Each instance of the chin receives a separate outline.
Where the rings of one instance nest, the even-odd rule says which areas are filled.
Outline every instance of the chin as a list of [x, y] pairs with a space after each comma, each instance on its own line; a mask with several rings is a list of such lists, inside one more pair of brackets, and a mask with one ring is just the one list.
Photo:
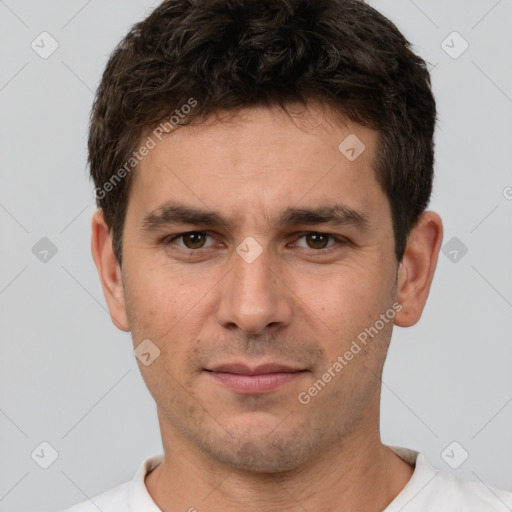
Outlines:
[[294, 432], [286, 431], [277, 433], [274, 426], [270, 429], [260, 430], [259, 436], [256, 430], [251, 430], [242, 435], [220, 440], [218, 443], [203, 445], [203, 449], [213, 458], [219, 462], [231, 467], [257, 473], [275, 474], [294, 470], [306, 463], [309, 457], [313, 455], [318, 443]]
[[246, 442], [237, 453], [232, 465], [236, 468], [258, 473], [273, 474], [281, 473], [294, 470], [304, 462], [298, 455], [296, 450], [289, 450], [283, 451], [270, 447], [264, 454], [253, 442]]

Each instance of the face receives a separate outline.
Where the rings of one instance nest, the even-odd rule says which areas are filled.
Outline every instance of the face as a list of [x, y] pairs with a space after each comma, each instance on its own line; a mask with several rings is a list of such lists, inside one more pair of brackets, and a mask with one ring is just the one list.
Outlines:
[[127, 329], [131, 330], [135, 347], [145, 340], [161, 352], [149, 365], [139, 363], [142, 375], [157, 405], [163, 436], [196, 448], [218, 462], [259, 471], [281, 471], [295, 468], [347, 437], [357, 427], [369, 429], [377, 425], [380, 377], [392, 330], [397, 277], [390, 206], [376, 179], [372, 162], [376, 151], [377, 133], [311, 106], [293, 120], [279, 109], [251, 108], [229, 119], [180, 128], [157, 144], [139, 164], [130, 194], [123, 235], [123, 284]]

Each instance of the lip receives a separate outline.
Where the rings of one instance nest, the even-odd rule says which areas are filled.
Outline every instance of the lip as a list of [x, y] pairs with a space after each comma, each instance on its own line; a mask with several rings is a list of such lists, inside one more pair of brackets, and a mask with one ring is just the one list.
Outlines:
[[207, 369], [208, 371], [224, 373], [229, 373], [243, 375], [259, 375], [277, 373], [291, 373], [301, 371], [301, 369], [288, 366], [283, 364], [273, 363], [267, 363], [252, 367], [243, 363], [229, 363], [220, 365]]
[[275, 363], [267, 363], [252, 367], [242, 363], [232, 363], [217, 366], [206, 370], [211, 377], [223, 385], [241, 394], [262, 394], [269, 393], [278, 389], [288, 383], [300, 378], [306, 370], [291, 367], [286, 365]]

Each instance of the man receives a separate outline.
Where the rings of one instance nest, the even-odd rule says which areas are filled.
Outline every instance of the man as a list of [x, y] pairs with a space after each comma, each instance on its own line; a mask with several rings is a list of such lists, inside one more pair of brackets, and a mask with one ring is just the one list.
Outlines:
[[131, 332], [142, 375], [156, 403], [165, 454], [145, 459], [133, 480], [68, 510], [73, 512], [282, 510], [289, 511], [500, 511], [512, 506], [512, 494], [435, 470], [418, 451], [382, 444], [379, 431], [381, 376], [394, 325], [409, 327], [419, 321], [429, 293], [442, 240], [442, 221], [435, 212], [427, 211], [433, 180], [433, 135], [436, 115], [427, 68], [392, 23], [360, 0], [168, 0], [129, 32], [110, 58], [93, 105], [89, 141], [89, 160], [99, 208], [92, 219], [92, 251], [113, 322], [119, 329]]

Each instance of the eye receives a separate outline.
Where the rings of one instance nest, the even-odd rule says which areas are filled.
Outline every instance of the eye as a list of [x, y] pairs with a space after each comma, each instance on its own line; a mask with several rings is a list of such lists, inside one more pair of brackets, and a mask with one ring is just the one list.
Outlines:
[[[327, 249], [337, 244], [335, 242], [342, 243], [347, 242], [343, 238], [333, 237], [335, 236], [326, 233], [316, 232], [309, 232], [300, 235], [298, 240], [305, 238], [307, 246], [301, 246], [307, 248], [316, 250]], [[334, 243], [327, 245], [330, 238]]]
[[177, 244], [181, 248], [193, 250], [203, 249], [209, 246], [205, 246], [205, 239], [210, 236], [205, 232], [196, 231], [192, 231], [178, 235], [169, 238], [165, 241], [165, 245], [169, 245], [175, 241], [180, 239], [183, 241], [183, 245]]
[[[192, 232], [183, 233], [169, 237], [163, 240], [165, 246], [175, 245], [184, 250], [190, 250], [196, 252], [200, 252], [204, 249], [206, 249], [213, 244], [206, 245], [207, 238], [212, 238], [207, 232], [201, 231], [190, 231]], [[301, 245], [295, 242], [294, 246], [302, 247], [317, 252], [323, 250], [327, 251], [331, 248], [341, 244], [342, 245], [349, 242], [343, 237], [336, 237], [328, 233], [316, 232], [307, 232], [299, 235], [297, 241], [304, 239], [306, 245]]]

